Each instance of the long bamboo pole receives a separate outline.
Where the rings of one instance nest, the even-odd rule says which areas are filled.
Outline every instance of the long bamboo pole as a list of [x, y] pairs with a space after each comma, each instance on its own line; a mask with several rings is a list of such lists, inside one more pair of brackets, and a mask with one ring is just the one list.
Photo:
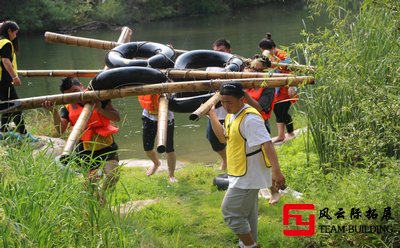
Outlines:
[[158, 117], [157, 128], [157, 152], [159, 153], [163, 153], [166, 151], [167, 139], [168, 118], [168, 100], [165, 96], [161, 96], [159, 99]]
[[[86, 103], [88, 104], [85, 104], [83, 109], [68, 138], [64, 147], [62, 154], [63, 157], [70, 155], [73, 151], [81, 136], [88, 122], [93, 111], [95, 105], [91, 103]], [[121, 31], [121, 33], [119, 37], [118, 42], [126, 42], [130, 40], [132, 32], [132, 30], [127, 27], [123, 27]], [[103, 69], [107, 69], [106, 65]]]
[[[108, 41], [96, 39], [80, 37], [49, 32], [45, 32], [45, 39], [47, 42], [62, 43], [70, 45], [81, 46], [85, 47], [101, 49], [106, 50], [110, 50], [115, 47], [124, 43], [124, 42], [117, 41], [119, 42]], [[176, 49], [175, 49], [173, 50], [179, 55], [187, 51], [184, 50]]]
[[[63, 43], [71, 45], [81, 46], [85, 47], [109, 50], [123, 43], [95, 39], [79, 37], [74, 36], [66, 35], [50, 32], [45, 32], [45, 40], [48, 42]], [[270, 64], [281, 67], [286, 67], [296, 69], [314, 71], [314, 66], [302, 65], [273, 62]], [[178, 56], [188, 51], [174, 48], [174, 49], [175, 52]], [[239, 55], [235, 55], [243, 59], [250, 60]]]
[[[232, 82], [230, 79], [217, 79], [213, 80], [206, 80], [164, 83], [134, 86], [130, 86], [122, 88], [105, 90], [89, 91], [73, 93], [49, 95], [29, 98], [23, 98], [15, 100], [0, 102], [0, 114], [9, 112], [20, 111], [26, 109], [40, 108], [45, 101], [50, 101], [58, 105], [70, 103], [87, 102], [98, 100], [102, 100], [149, 94], [157, 94], [181, 92], [192, 92], [212, 90], [218, 90], [223, 83]], [[271, 88], [285, 86], [289, 85], [292, 86], [304, 84], [314, 84], [314, 78], [310, 76], [299, 76], [297, 77], [256, 78], [242, 79], [236, 79], [233, 81], [242, 83], [244, 88], [263, 87]]]
[[[159, 70], [167, 75], [170, 79], [179, 80], [189, 80], [220, 79], [230, 79], [249, 78], [253, 78], [276, 77], [293, 76], [293, 74], [278, 73], [262, 72], [218, 72], [206, 71], [191, 69], [170, 69], [166, 70]], [[103, 70], [18, 70], [18, 74], [22, 76], [29, 77], [94, 77]]]
[[218, 92], [217, 91], [214, 95], [203, 104], [195, 111], [189, 116], [189, 119], [193, 121], [195, 121], [199, 120], [200, 117], [206, 115], [212, 107], [213, 106], [218, 103], [221, 99], [220, 93]]

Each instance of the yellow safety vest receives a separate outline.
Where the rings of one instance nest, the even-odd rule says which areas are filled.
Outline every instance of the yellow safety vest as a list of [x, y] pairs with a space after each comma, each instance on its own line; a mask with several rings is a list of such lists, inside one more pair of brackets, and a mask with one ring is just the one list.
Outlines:
[[[12, 62], [13, 68], [16, 74], [17, 75], [18, 75], [17, 72], [17, 63], [16, 56], [13, 45], [11, 41], [7, 39], [1, 39], [0, 42], [0, 49], [2, 49], [4, 45], [7, 45], [5, 44], [10, 43], [12, 48], [12, 57], [13, 55]], [[2, 73], [2, 69], [0, 66], [0, 79], [1, 81]], [[0, 58], [1, 60], [1, 56]]]
[[271, 167], [264, 148], [262, 144], [258, 150], [257, 150], [248, 154], [246, 152], [246, 140], [240, 132], [240, 126], [243, 119], [247, 114], [256, 114], [262, 118], [259, 112], [255, 108], [249, 107], [241, 111], [237, 117], [230, 123], [231, 114], [227, 114], [225, 121], [225, 125], [227, 144], [226, 148], [227, 156], [227, 165], [228, 175], [233, 176], [240, 177], [245, 175], [247, 171], [247, 157], [262, 152], [263, 158], [267, 167]]

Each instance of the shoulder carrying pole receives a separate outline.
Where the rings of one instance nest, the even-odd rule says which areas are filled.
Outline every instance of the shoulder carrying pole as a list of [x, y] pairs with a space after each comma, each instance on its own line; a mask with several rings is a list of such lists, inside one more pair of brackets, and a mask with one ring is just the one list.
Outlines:
[[[75, 146], [79, 140], [89, 120], [94, 108], [94, 104], [89, 103], [91, 104], [85, 104], [85, 105], [76, 123], [73, 127], [73, 129], [68, 138], [61, 157], [65, 157], [71, 154], [74, 149]], [[130, 40], [132, 32], [132, 30], [127, 27], [123, 27], [120, 36], [118, 40], [119, 43], [126, 42]], [[107, 67], [103, 68], [107, 70]]]

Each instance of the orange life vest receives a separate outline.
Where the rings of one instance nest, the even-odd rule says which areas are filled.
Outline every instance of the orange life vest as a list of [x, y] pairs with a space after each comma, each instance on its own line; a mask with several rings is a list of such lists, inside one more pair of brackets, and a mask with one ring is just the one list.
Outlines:
[[[96, 109], [94, 109], [89, 120], [81, 137], [81, 141], [91, 141], [93, 134], [97, 134], [101, 136], [107, 136], [118, 132], [119, 128], [111, 124], [110, 125], [110, 120], [98, 113]], [[76, 104], [67, 104], [66, 107], [69, 113], [69, 119], [72, 125], [75, 125], [83, 109], [82, 105], [74, 103]]]
[[[288, 92], [288, 86], [282, 86], [284, 87], [280, 87], [279, 91], [276, 95], [276, 102], [278, 102], [290, 99], [291, 104], [296, 102], [298, 97], [296, 96], [291, 99]], [[286, 52], [280, 49], [276, 48], [275, 51], [275, 53], [271, 55], [270, 60], [273, 62], [279, 62], [285, 60], [287, 57], [288, 56]], [[283, 73], [290, 73], [292, 72], [288, 69], [284, 67], [278, 67], [277, 69], [281, 71]]]
[[[251, 88], [250, 89], [246, 89], [246, 90], [251, 97], [255, 100], [257, 101], [261, 98], [262, 92], [263, 92], [264, 88], [260, 88], [256, 90], [257, 89]], [[268, 120], [270, 118], [276, 99], [275, 91], [274, 93], [274, 97], [272, 102], [268, 110], [268, 111], [263, 110], [260, 114], [264, 120]]]
[[156, 114], [158, 111], [159, 100], [160, 94], [150, 94], [146, 95], [142, 95], [138, 96], [138, 98], [139, 102], [143, 109], [149, 110], [150, 114]]

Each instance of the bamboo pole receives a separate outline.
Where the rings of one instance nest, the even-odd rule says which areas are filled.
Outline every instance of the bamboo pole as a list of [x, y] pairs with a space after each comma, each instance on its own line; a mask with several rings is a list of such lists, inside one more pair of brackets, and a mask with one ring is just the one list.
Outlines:
[[167, 139], [168, 118], [168, 100], [165, 96], [161, 96], [159, 99], [158, 117], [157, 130], [157, 152], [159, 153], [163, 153], [166, 151]]
[[[164, 83], [152, 84], [136, 86], [131, 86], [115, 89], [91, 91], [63, 94], [50, 95], [13, 100], [2, 102], [0, 102], [0, 114], [3, 113], [19, 111], [26, 109], [40, 108], [45, 101], [49, 101], [53, 102], [57, 105], [82, 102], [88, 102], [98, 100], [103, 100], [150, 94], [157, 94], [181, 92], [194, 92], [212, 90], [219, 90], [222, 83], [233, 82], [229, 79], [216, 79], [214, 80], [206, 80]], [[310, 76], [299, 76], [297, 77], [256, 78], [242, 79], [237, 79], [233, 80], [242, 84], [244, 88], [264, 87], [271, 88], [286, 86], [293, 86], [303, 84], [314, 84], [314, 78]]]
[[[45, 39], [47, 42], [62, 43], [66, 44], [100, 49], [109, 50], [121, 44], [120, 42], [116, 42], [100, 40], [96, 39], [79, 37], [75, 36], [66, 35], [50, 32], [45, 32]], [[285, 67], [295, 69], [314, 71], [315, 68], [313, 66], [303, 65], [291, 64], [283, 63], [273, 62], [270, 64], [281, 67]], [[177, 55], [178, 56], [188, 51], [174, 48], [174, 50]], [[239, 57], [244, 60], [252, 60], [239, 55], [234, 55]]]
[[[251, 78], [255, 78], [274, 77], [293, 76], [293, 74], [278, 73], [262, 72], [216, 72], [199, 70], [191, 69], [170, 69], [166, 70], [159, 70], [167, 75], [170, 79], [179, 80], [190, 80], [221, 79], [230, 79]], [[94, 77], [103, 70], [18, 70], [18, 74], [22, 76], [29, 77]]]
[[71, 45], [87, 47], [91, 48], [95, 48], [107, 50], [110, 50], [115, 47], [123, 43], [120, 41], [116, 42], [112, 41], [107, 41], [89, 38], [78, 37], [50, 32], [45, 32], [44, 37], [45, 37], [45, 41], [49, 42], [60, 43]]
[[197, 110], [192, 113], [189, 117], [190, 120], [195, 121], [199, 120], [200, 117], [206, 115], [214, 105], [216, 105], [221, 99], [220, 93], [218, 92], [216, 92], [213, 96], [200, 106]]
[[[64, 147], [64, 149], [61, 156], [65, 157], [71, 154], [79, 140], [90, 118], [95, 106], [93, 103], [86, 103], [82, 111], [69, 136]], [[126, 42], [130, 40], [132, 32], [132, 30], [127, 27], [123, 27], [121, 31], [121, 33], [119, 37], [118, 42]], [[105, 65], [104, 70], [108, 69]]]
[[[97, 39], [87, 38], [68, 35], [60, 34], [52, 32], [45, 32], [45, 41], [50, 42], [58, 43], [62, 43], [70, 45], [80, 46], [84, 47], [101, 49], [106, 50], [110, 50], [117, 46], [122, 44], [126, 42], [117, 41], [119, 42], [101, 40]], [[173, 50], [179, 55], [187, 51], [184, 50], [176, 49], [175, 49]]]

